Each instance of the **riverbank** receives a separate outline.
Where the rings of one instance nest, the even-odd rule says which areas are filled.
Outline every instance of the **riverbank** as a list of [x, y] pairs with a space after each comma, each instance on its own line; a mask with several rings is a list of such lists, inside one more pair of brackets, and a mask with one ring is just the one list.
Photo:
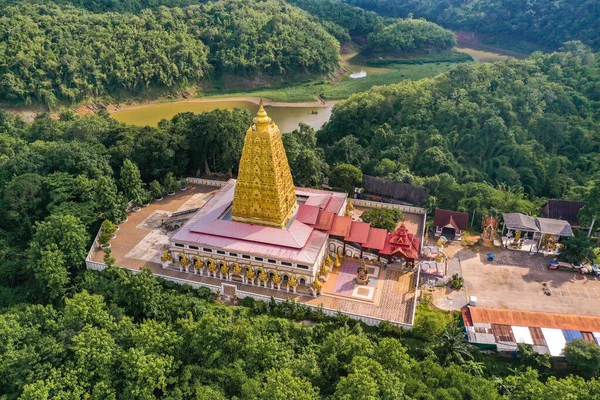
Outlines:
[[[186, 112], [198, 113], [207, 112], [217, 109], [245, 109], [251, 114], [255, 114], [258, 110], [261, 97], [245, 96], [227, 98], [212, 98], [192, 99], [176, 102], [133, 105], [128, 105], [121, 108], [112, 110], [111, 117], [119, 121], [129, 124], [147, 126], [156, 126], [162, 119], [170, 119], [176, 114]], [[263, 98], [263, 102], [269, 114], [277, 124], [284, 134], [298, 128], [299, 123], [303, 122], [316, 129], [320, 128], [329, 120], [335, 101], [304, 102], [300, 103], [276, 102]]]
[[125, 111], [134, 110], [163, 105], [168, 105], [190, 103], [207, 103], [232, 102], [246, 102], [254, 104], [258, 106], [261, 100], [262, 100], [265, 107], [328, 107], [333, 105], [338, 101], [332, 101], [316, 100], [312, 102], [308, 101], [302, 102], [286, 102], [274, 101], [266, 97], [250, 96], [245, 96], [225, 97], [216, 95], [199, 98], [159, 102], [153, 101], [139, 103], [110, 105], [105, 108], [109, 114]]

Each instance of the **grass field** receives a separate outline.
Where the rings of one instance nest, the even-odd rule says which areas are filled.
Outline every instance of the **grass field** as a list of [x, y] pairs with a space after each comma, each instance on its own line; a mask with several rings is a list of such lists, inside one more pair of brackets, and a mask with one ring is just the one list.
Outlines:
[[389, 66], [390, 71], [357, 79], [352, 79], [345, 75], [339, 82], [317, 82], [271, 88], [266, 88], [243, 91], [211, 93], [206, 93], [207, 97], [233, 97], [248, 96], [263, 97], [278, 102], [308, 102], [315, 101], [318, 96], [326, 100], [338, 100], [345, 99], [353, 94], [366, 91], [373, 87], [398, 83], [404, 80], [416, 80], [433, 77], [456, 67], [459, 63], [443, 63], [419, 64], [411, 65], [395, 64]]

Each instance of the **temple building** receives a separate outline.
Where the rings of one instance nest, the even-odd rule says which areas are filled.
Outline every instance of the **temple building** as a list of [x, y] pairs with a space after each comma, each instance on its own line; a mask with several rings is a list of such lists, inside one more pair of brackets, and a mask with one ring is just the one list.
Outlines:
[[163, 255], [163, 267], [167, 267], [173, 259], [182, 270], [235, 282], [266, 287], [276, 290], [297, 291], [317, 295], [333, 266], [339, 266], [342, 257], [352, 257], [384, 263], [393, 256], [404, 256], [413, 260], [419, 255], [420, 240], [407, 233], [403, 228], [391, 233], [354, 220], [349, 216], [352, 206], [345, 193], [305, 188], [296, 188], [294, 184], [279, 129], [267, 114], [261, 102], [258, 113], [246, 134], [237, 180], [231, 179], [213, 196], [170, 238], [168, 247]]

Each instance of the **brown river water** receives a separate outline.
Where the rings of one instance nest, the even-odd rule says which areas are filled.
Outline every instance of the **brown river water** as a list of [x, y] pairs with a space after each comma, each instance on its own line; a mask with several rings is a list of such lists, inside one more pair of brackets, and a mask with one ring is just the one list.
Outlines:
[[[160, 120], [172, 118], [176, 113], [189, 112], [199, 113], [216, 109], [233, 109], [237, 108], [246, 109], [252, 114], [256, 113], [258, 109], [257, 99], [255, 101], [218, 99], [204, 99], [200, 101], [187, 101], [147, 105], [115, 112], [110, 116], [122, 122], [131, 124], [156, 126]], [[281, 105], [267, 103], [266, 111], [279, 127], [282, 133], [290, 132], [297, 128], [301, 121], [317, 129], [321, 128], [331, 115], [333, 104], [321, 105], [315, 104], [311, 106], [304, 104], [295, 105], [288, 103]]]
[[[131, 124], [156, 126], [161, 119], [171, 119], [176, 113], [187, 112], [200, 113], [206, 111], [211, 111], [218, 108], [225, 109], [232, 109], [236, 108], [247, 109], [253, 115], [258, 109], [258, 98], [235, 99], [227, 98], [216, 98], [166, 103], [151, 104], [113, 112], [111, 117], [123, 122]], [[319, 129], [328, 121], [332, 111], [333, 103], [322, 105], [316, 103], [270, 103], [267, 111], [283, 133], [290, 132], [298, 127], [299, 122], [303, 122], [311, 126], [315, 129]], [[496, 49], [490, 50], [486, 48], [470, 48], [463, 45], [456, 49], [469, 54], [478, 62], [492, 62], [504, 60], [516, 54], [508, 52], [504, 53]], [[343, 63], [353, 78], [359, 78], [389, 71], [389, 69], [368, 67], [362, 64], [363, 60], [355, 54], [347, 56]]]

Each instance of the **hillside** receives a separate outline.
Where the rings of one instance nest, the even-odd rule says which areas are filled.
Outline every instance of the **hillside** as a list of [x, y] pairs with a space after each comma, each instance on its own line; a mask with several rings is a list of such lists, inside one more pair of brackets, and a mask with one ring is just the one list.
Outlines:
[[[324, 146], [328, 163], [352, 163], [367, 173], [385, 176], [394, 180], [425, 185], [444, 207], [452, 209], [461, 206], [466, 210], [508, 207], [494, 193], [496, 186], [523, 190], [530, 197], [568, 198], [577, 199], [584, 197], [599, 174], [600, 126], [600, 58], [580, 43], [570, 42], [562, 52], [551, 54], [535, 53], [528, 59], [485, 64], [464, 64], [435, 78], [380, 87], [353, 96], [335, 105], [330, 122], [318, 133], [319, 143]], [[528, 211], [526, 204], [521, 206], [522, 211]]]
[[486, 0], [463, 1], [459, 0], [409, 0], [405, 1], [389, 0], [343, 0], [349, 4], [354, 5], [387, 17], [405, 18], [410, 14], [436, 22], [449, 29], [491, 34], [499, 37], [514, 38], [534, 42], [543, 48], [547, 47], [557, 49], [566, 41], [579, 40], [596, 50], [600, 50], [600, 38], [598, 24], [600, 20], [600, 9], [596, 0], [542, 0], [528, 1], [512, 0], [508, 1]]
[[52, 106], [60, 100], [74, 102], [89, 97], [124, 92], [133, 95], [151, 87], [164, 88], [175, 88], [228, 74], [245, 77], [249, 79], [259, 76], [269, 77], [320, 76], [329, 74], [338, 69], [339, 43], [303, 11], [277, 0], [245, 2], [233, 0], [222, 3], [212, 3], [179, 9], [160, 8], [153, 11], [145, 10], [136, 16], [126, 13], [94, 13], [70, 6], [42, 5], [36, 4], [6, 7], [0, 20], [0, 98], [25, 103], [39, 102]]

